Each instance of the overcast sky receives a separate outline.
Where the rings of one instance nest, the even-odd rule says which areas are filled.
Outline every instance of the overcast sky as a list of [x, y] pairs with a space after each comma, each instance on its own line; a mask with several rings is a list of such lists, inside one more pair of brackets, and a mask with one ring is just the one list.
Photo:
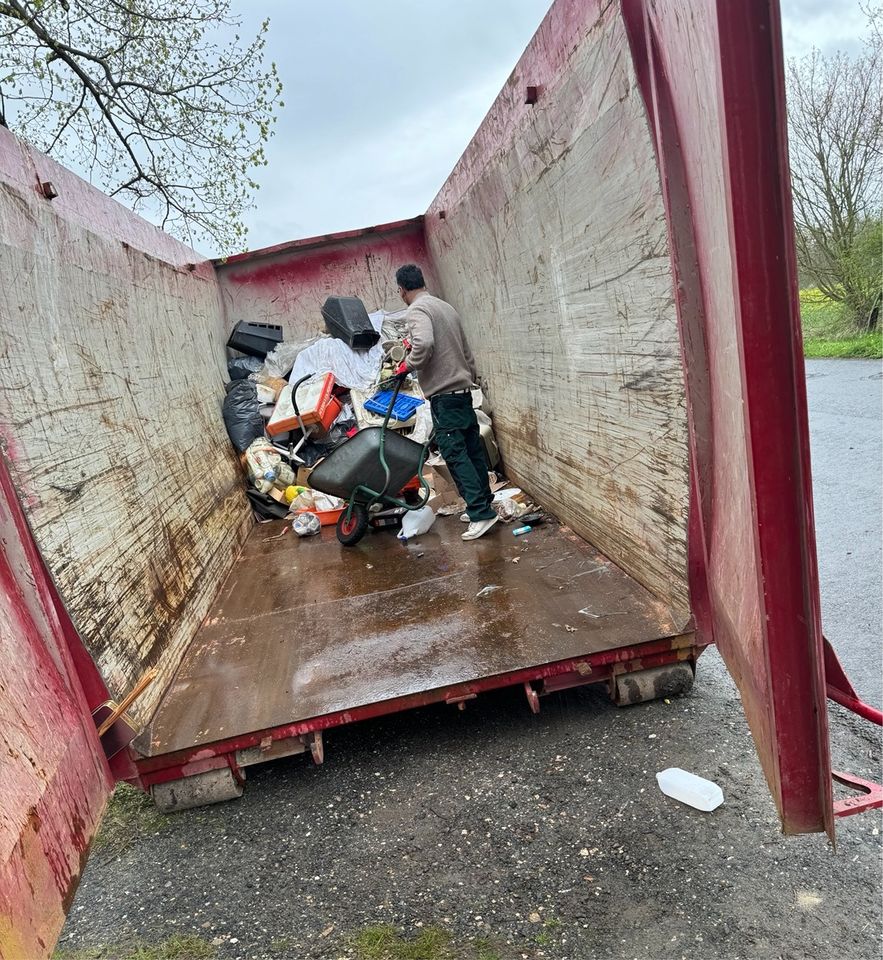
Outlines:
[[[233, 7], [250, 33], [264, 15], [270, 17], [268, 56], [276, 62], [285, 85], [284, 102], [267, 155], [270, 164], [259, 172], [255, 209], [247, 215], [250, 248], [413, 216], [425, 210], [457, 160], [548, 9], [550, 0], [389, 0], [327, 0], [324, 4], [271, 0], [256, 4], [234, 0]], [[799, 55], [817, 47], [857, 49], [864, 22], [856, 0], [782, 0], [785, 55]]]

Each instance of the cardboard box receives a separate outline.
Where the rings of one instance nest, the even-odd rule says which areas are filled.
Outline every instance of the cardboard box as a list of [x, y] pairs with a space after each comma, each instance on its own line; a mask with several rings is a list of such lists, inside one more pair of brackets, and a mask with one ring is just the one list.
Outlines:
[[314, 467], [300, 466], [297, 471], [295, 483], [299, 486], [310, 487], [309, 477]]

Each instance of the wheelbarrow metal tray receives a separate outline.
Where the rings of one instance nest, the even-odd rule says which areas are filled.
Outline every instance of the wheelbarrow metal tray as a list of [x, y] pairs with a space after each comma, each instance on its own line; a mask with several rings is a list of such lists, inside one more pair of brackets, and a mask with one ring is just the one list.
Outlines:
[[318, 491], [346, 500], [351, 498], [356, 487], [360, 485], [379, 492], [386, 486], [386, 494], [393, 496], [398, 495], [404, 485], [417, 474], [423, 452], [423, 446], [391, 430], [386, 430], [385, 455], [390, 471], [389, 485], [386, 485], [386, 476], [380, 460], [380, 449], [381, 427], [371, 427], [362, 430], [333, 451], [328, 457], [316, 466], [310, 475], [310, 486]]

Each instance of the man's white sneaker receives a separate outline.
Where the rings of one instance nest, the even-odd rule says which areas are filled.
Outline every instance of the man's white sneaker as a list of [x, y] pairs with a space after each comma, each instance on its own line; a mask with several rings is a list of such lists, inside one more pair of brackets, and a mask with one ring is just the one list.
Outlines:
[[468, 528], [462, 535], [463, 541], [478, 539], [490, 530], [500, 519], [497, 515], [492, 518], [485, 520], [471, 522]]
[[464, 523], [470, 523], [471, 521], [467, 511], [460, 515], [460, 521]]

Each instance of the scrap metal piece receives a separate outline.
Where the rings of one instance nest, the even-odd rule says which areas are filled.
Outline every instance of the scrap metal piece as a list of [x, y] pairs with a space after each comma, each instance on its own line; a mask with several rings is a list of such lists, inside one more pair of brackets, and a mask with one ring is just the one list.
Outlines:
[[530, 681], [524, 682], [524, 688], [531, 711], [535, 714], [540, 714], [540, 703], [539, 696], [537, 692]]
[[855, 795], [834, 802], [834, 814], [838, 817], [844, 817], [883, 807], [883, 785], [849, 774], [839, 771], [832, 771], [832, 777], [834, 781], [859, 792]]

